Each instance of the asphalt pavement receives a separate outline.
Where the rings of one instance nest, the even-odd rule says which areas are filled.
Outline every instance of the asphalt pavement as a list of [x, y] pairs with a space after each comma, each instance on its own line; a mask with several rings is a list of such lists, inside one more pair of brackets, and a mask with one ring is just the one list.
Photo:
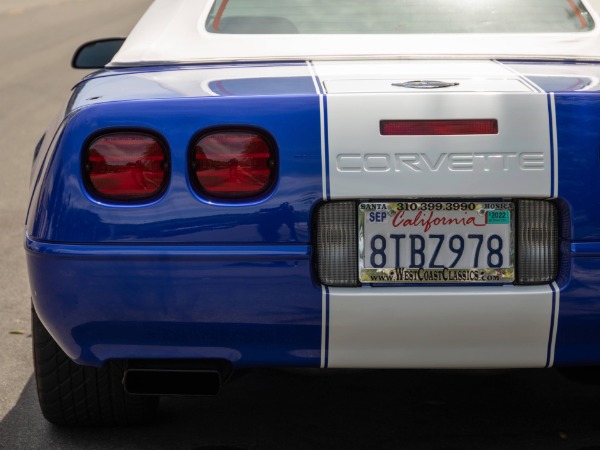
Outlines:
[[30, 305], [23, 246], [23, 226], [33, 149], [49, 122], [65, 102], [70, 88], [84, 73], [69, 69], [70, 56], [80, 43], [100, 37], [125, 36], [151, 0], [0, 0], [0, 271], [0, 449], [187, 449], [191, 450], [228, 449], [537, 449], [600, 450], [600, 388], [568, 382], [555, 371], [460, 372], [448, 371], [296, 371], [263, 369], [239, 375], [219, 397], [206, 399], [163, 399], [157, 423], [149, 427], [129, 428], [72, 429], [55, 427], [45, 422], [38, 408], [31, 360]]
[[[31, 377], [30, 298], [23, 247], [23, 229], [27, 207], [31, 160], [35, 146], [51, 121], [67, 101], [70, 89], [85, 73], [70, 69], [71, 57], [78, 46], [88, 40], [104, 37], [126, 36], [151, 2], [146, 0], [0, 0], [0, 250], [0, 402], [0, 421], [5, 417], [19, 400]], [[0, 433], [0, 448], [5, 436]]]

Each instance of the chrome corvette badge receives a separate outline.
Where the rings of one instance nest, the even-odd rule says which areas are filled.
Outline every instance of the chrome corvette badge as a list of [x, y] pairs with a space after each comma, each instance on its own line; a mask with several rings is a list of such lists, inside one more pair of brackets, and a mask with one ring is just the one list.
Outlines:
[[453, 82], [449, 82], [430, 80], [414, 80], [402, 83], [392, 83], [392, 86], [408, 88], [415, 89], [436, 89], [457, 86], [461, 83]]

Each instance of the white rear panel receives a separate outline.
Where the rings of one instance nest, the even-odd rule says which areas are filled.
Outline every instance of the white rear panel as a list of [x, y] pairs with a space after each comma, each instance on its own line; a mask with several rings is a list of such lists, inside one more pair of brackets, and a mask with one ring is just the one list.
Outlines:
[[[531, 197], [547, 197], [551, 195], [552, 166], [551, 161], [550, 122], [547, 96], [508, 69], [494, 62], [399, 62], [369, 65], [353, 63], [315, 63], [316, 72], [327, 91], [328, 149], [329, 177], [327, 181], [330, 198], [395, 198], [426, 197], [449, 198], [526, 196]], [[379, 128], [381, 120], [452, 120], [457, 119], [497, 119], [499, 131], [497, 135], [425, 136], [381, 136]], [[461, 83], [454, 87], [426, 91], [392, 86], [392, 83], [418, 78]]]
[[331, 288], [329, 294], [329, 323], [328, 368], [508, 368], [545, 367], [548, 361], [548, 352], [551, 336], [553, 294], [549, 286], [531, 287], [518, 286], [480, 287], [467, 287]]
[[[409, 198], [547, 198], [557, 191], [552, 140], [551, 99], [531, 82], [512, 70], [494, 61], [395, 61], [391, 62], [314, 62], [315, 72], [325, 91], [323, 113], [327, 126], [323, 155], [328, 164], [324, 173], [325, 190], [329, 199], [398, 200]], [[559, 298], [550, 286], [504, 286], [386, 287], [332, 288], [324, 299], [326, 314], [326, 366], [337, 367], [460, 368], [543, 367], [552, 363], [554, 331], [552, 320]], [[456, 119], [497, 119], [499, 134], [438, 136], [385, 136], [380, 134], [380, 120], [452, 120]], [[435, 80], [460, 84], [449, 88], [422, 90], [391, 86], [409, 80]]]

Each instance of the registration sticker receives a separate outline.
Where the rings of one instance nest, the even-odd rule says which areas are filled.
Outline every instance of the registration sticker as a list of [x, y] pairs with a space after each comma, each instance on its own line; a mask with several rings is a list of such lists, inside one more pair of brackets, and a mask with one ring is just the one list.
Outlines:
[[359, 204], [359, 276], [362, 283], [509, 283], [514, 281], [514, 204], [510, 202], [391, 202], [382, 203], [370, 202]]
[[510, 210], [491, 210], [486, 212], [487, 224], [510, 224], [510, 220], [511, 212]]

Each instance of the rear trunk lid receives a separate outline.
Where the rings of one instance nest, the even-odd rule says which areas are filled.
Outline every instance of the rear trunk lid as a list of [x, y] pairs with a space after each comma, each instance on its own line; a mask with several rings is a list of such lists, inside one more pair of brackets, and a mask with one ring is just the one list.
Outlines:
[[[327, 188], [329, 198], [486, 197], [499, 198], [516, 196], [549, 197], [553, 196], [553, 146], [552, 142], [551, 97], [524, 77], [502, 64], [491, 61], [370, 61], [366, 62], [316, 62], [314, 68], [325, 95], [327, 162], [328, 167]], [[468, 134], [460, 131], [440, 134], [434, 131], [423, 134], [384, 135], [381, 128], [385, 121], [416, 121], [417, 124], [438, 120], [442, 125], [459, 121], [473, 122], [488, 121], [497, 123], [497, 133]]]

